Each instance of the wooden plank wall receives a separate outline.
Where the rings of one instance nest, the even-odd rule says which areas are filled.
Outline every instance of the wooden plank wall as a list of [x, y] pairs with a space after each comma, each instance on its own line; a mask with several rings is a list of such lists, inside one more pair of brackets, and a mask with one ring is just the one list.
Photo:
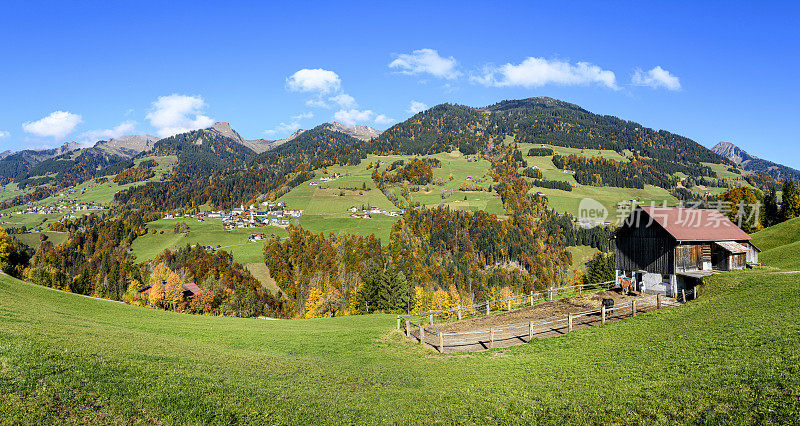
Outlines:
[[630, 271], [643, 270], [654, 273], [667, 274], [674, 274], [674, 248], [676, 244], [675, 240], [657, 224], [647, 226], [647, 220], [643, 220], [638, 226], [632, 226], [621, 228], [616, 237], [616, 256], [615, 265], [616, 269]]

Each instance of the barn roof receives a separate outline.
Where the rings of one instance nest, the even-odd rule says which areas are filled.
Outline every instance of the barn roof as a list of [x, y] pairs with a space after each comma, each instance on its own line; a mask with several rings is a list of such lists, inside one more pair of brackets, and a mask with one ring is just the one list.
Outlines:
[[[751, 237], [728, 219], [725, 215], [714, 209], [702, 209], [671, 207], [649, 206], [638, 207], [643, 211], [678, 241], [726, 241], [749, 240]], [[649, 223], [649, 219], [643, 219], [644, 225]]]
[[193, 294], [198, 295], [201, 291], [201, 289], [193, 282], [189, 282], [191, 283], [183, 283], [182, 285], [183, 289], [189, 291]]

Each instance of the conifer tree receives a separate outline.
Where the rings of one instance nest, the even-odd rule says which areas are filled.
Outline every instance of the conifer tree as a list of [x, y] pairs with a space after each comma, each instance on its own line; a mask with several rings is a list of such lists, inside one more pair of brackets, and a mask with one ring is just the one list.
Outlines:
[[783, 184], [783, 188], [781, 206], [781, 220], [788, 220], [800, 216], [800, 190], [795, 182], [791, 179], [787, 179]]

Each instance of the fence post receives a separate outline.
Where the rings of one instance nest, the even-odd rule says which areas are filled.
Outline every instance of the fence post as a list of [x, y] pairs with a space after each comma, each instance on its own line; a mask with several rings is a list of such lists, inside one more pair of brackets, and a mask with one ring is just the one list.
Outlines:
[[682, 296], [682, 302], [685, 303], [687, 302], [686, 298], [685, 289], [683, 289], [681, 290]]
[[534, 292], [532, 290], [530, 293], [530, 306], [533, 306], [533, 296]]
[[699, 285], [696, 285], [694, 288], [693, 300], [696, 300], [697, 298], [698, 293]]
[[568, 313], [568, 332], [571, 332], [573, 328], [573, 317], [572, 313]]
[[661, 294], [659, 293], [658, 292], [656, 296], [657, 300], [657, 309], [660, 309], [661, 307]]
[[553, 299], [553, 289], [552, 287], [548, 289], [548, 297], [551, 302]]
[[529, 322], [529, 343], [532, 340], [533, 332], [533, 321]]
[[511, 309], [511, 299], [508, 299], [507, 302], [507, 309], [510, 313]]
[[398, 314], [397, 319], [397, 330], [399, 331], [401, 327], [401, 318]]
[[489, 304], [488, 300], [486, 303], [486, 315], [488, 316], [490, 311]]
[[429, 324], [432, 325], [434, 324], [434, 320], [433, 313], [430, 313], [429, 316]]
[[438, 333], [439, 341], [439, 349], [440, 353], [443, 353], [443, 333], [441, 332]]
[[409, 321], [407, 318], [405, 321], [406, 336], [408, 337], [410, 334], [410, 328]]
[[424, 326], [420, 325], [420, 344], [424, 346], [425, 337]]
[[604, 304], [602, 307], [601, 305], [601, 324], [605, 324], [606, 320], [606, 308]]
[[494, 338], [494, 328], [490, 328], [490, 343], [489, 347], [492, 348], [493, 348]]
[[636, 300], [634, 300], [631, 302], [632, 316], [635, 317], [636, 313]]
[[462, 308], [460, 304], [458, 307], [458, 319], [459, 321], [462, 320]]

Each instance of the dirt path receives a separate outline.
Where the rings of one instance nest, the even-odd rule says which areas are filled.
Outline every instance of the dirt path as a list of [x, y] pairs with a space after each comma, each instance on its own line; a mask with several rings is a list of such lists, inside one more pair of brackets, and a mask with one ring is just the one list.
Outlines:
[[[606, 322], [629, 318], [633, 315], [631, 301], [637, 300], [637, 314], [655, 310], [656, 296], [647, 294], [623, 295], [614, 291], [604, 291], [595, 293], [547, 302], [542, 302], [533, 306], [502, 313], [465, 320], [426, 326], [424, 339], [425, 343], [438, 349], [440, 342], [439, 333], [442, 333], [443, 352], [477, 351], [526, 343], [531, 340], [565, 334], [569, 331], [568, 314], [573, 314], [573, 330], [599, 325], [603, 322], [600, 313], [584, 314], [588, 311], [599, 310], [604, 298], [614, 299], [614, 309], [607, 312]], [[419, 341], [420, 337], [420, 328], [412, 328], [409, 335]], [[661, 298], [665, 306], [674, 303], [673, 299]]]

